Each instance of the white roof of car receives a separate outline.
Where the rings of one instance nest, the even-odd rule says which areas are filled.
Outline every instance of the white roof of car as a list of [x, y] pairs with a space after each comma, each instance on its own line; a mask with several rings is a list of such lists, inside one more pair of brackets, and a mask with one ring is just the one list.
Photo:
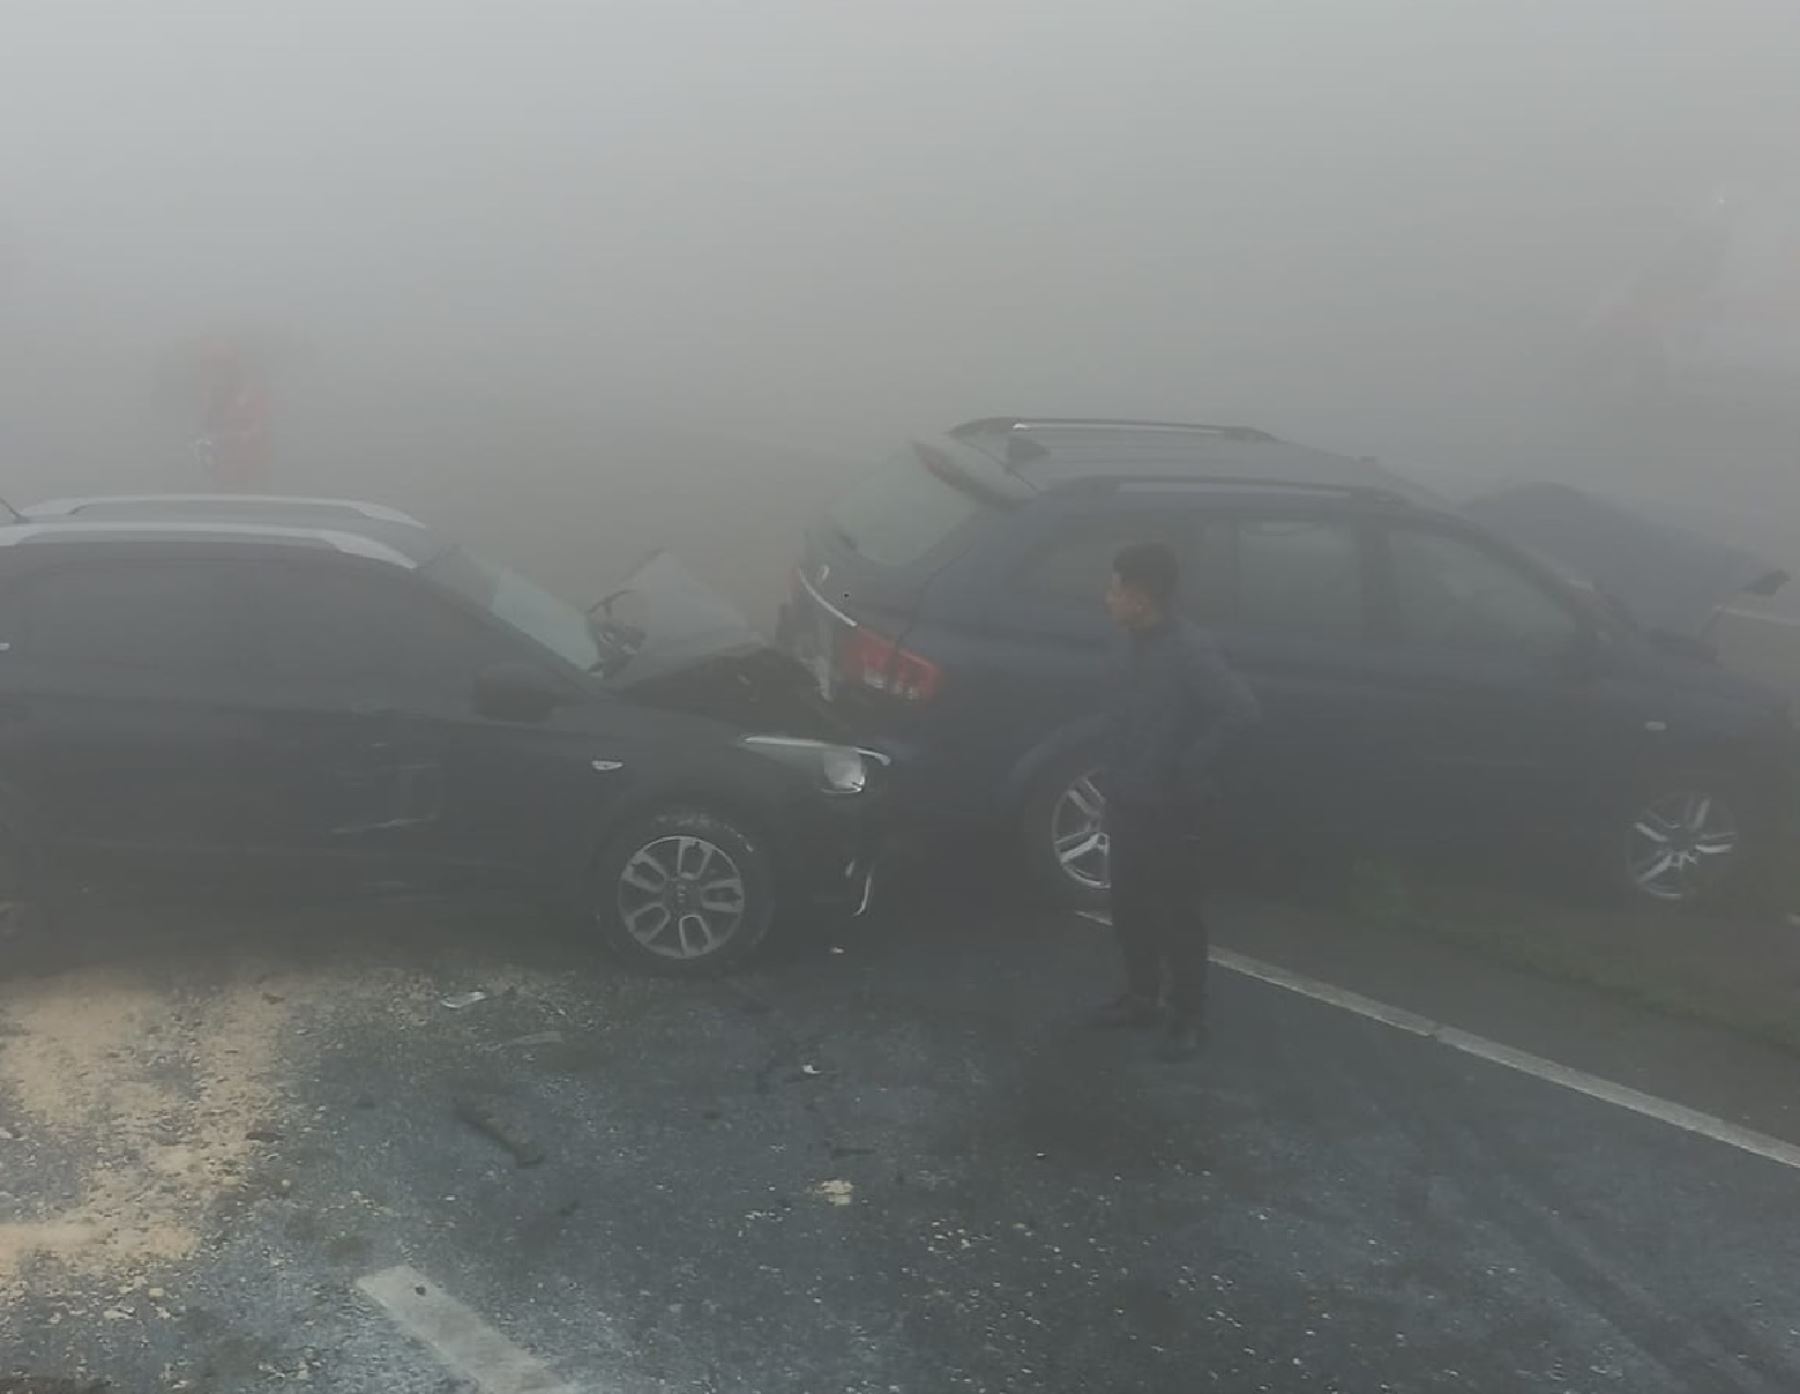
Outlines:
[[327, 548], [408, 569], [417, 568], [418, 562], [397, 548], [372, 537], [345, 530], [241, 522], [228, 519], [175, 521], [123, 520], [104, 522], [68, 521], [28, 521], [0, 527], [0, 547], [28, 544], [59, 543], [108, 538], [121, 541], [173, 537], [200, 542], [226, 542], [254, 540], [295, 543]]
[[403, 511], [379, 504], [350, 499], [271, 495], [240, 494], [164, 493], [59, 498], [26, 507], [20, 512], [29, 521], [73, 518], [85, 514], [103, 513], [137, 515], [173, 510], [189, 513], [246, 513], [262, 517], [287, 511], [314, 513], [337, 513], [367, 520], [421, 527], [425, 524]]

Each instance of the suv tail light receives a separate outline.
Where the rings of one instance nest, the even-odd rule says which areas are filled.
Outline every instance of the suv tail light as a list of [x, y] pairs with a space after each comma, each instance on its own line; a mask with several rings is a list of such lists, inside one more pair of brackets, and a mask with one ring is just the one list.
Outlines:
[[839, 672], [841, 680], [912, 702], [927, 701], [934, 697], [941, 686], [942, 671], [938, 665], [901, 647], [893, 640], [865, 627], [857, 627], [841, 637], [838, 650]]

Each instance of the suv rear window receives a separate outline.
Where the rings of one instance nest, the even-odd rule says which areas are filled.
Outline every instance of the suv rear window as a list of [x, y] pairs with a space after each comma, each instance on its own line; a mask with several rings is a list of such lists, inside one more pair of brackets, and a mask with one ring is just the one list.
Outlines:
[[838, 540], [867, 562], [886, 567], [902, 568], [920, 560], [990, 505], [931, 470], [911, 449], [889, 460], [837, 500], [827, 511], [827, 519]]

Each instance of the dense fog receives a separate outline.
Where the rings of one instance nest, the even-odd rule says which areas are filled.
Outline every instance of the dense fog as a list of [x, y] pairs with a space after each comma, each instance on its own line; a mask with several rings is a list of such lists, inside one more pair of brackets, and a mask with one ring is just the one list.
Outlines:
[[[802, 513], [833, 478], [907, 433], [1010, 410], [1242, 421], [1391, 464], [1452, 491], [1493, 477], [1566, 477], [1685, 509], [1765, 551], [1786, 549], [1799, 443], [1800, 326], [1793, 170], [1800, 167], [1800, 13], [1778, 3], [1319, 1], [1312, 3], [881, 3], [171, 4], [14, 4], [0, 18], [0, 409], [7, 495], [197, 486], [184, 364], [207, 334], [256, 344], [272, 383], [275, 487], [356, 492], [419, 509], [571, 589], [592, 594], [644, 543], [667, 540], [733, 586], [776, 589]], [[1773, 309], [1719, 383], [1619, 384], [1593, 366], [1595, 329], [1722, 196], [1731, 201], [1734, 296]]]

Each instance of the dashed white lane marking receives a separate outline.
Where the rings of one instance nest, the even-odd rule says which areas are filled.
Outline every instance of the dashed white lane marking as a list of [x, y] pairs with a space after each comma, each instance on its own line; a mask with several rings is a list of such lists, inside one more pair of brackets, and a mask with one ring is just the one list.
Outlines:
[[[1673, 1102], [1503, 1044], [1231, 950], [1214, 947], [1209, 956], [1220, 967], [1434, 1041], [1448, 1047], [1800, 1171], [1800, 1146]], [[1110, 927], [1110, 919], [1102, 912], [1083, 911], [1082, 917]]]
[[409, 1267], [398, 1266], [359, 1278], [357, 1287], [377, 1304], [402, 1331], [424, 1345], [447, 1371], [471, 1383], [480, 1394], [584, 1394], [577, 1387], [560, 1380], [546, 1364], [516, 1346], [428, 1278]]

